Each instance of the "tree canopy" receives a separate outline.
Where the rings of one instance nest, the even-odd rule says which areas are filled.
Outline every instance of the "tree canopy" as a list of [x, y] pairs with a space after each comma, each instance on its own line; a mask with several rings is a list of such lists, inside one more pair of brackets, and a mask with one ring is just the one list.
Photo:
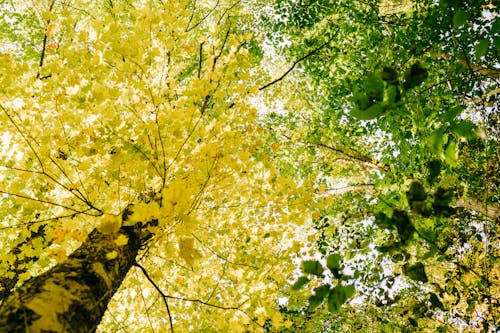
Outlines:
[[0, 4], [0, 116], [1, 132], [0, 177], [0, 331], [137, 332], [332, 332], [495, 331], [500, 326], [499, 309], [500, 288], [499, 238], [500, 194], [499, 144], [500, 17], [493, 1], [368, 0], [262, 1], [131, 0], [73, 1], [47, 0], [37, 2], [11, 1]]

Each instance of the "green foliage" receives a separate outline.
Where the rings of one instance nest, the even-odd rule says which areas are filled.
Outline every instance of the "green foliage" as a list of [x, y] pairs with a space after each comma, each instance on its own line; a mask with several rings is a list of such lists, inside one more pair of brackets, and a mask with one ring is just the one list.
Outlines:
[[332, 254], [327, 257], [327, 266], [330, 271], [334, 274], [338, 274], [338, 270], [339, 270], [342, 258], [339, 254]]
[[368, 98], [375, 101], [382, 101], [384, 89], [384, 83], [382, 79], [377, 75], [373, 73], [369, 73], [365, 78], [364, 83], [364, 91]]
[[320, 305], [323, 301], [331, 292], [331, 287], [329, 284], [325, 284], [313, 289], [313, 293], [314, 292], [309, 298], [309, 309], [314, 309]]
[[313, 260], [305, 260], [307, 261], [303, 261], [302, 265], [303, 269], [303, 272], [307, 274], [312, 274], [317, 276], [321, 276], [324, 270], [324, 269], [321, 264], [317, 261]]
[[327, 303], [329, 312], [333, 313], [337, 313], [345, 302], [354, 295], [355, 291], [354, 285], [345, 285], [347, 286], [338, 285], [334, 288], [330, 290], [328, 297]]
[[426, 283], [428, 280], [425, 270], [425, 266], [420, 262], [417, 263], [412, 265], [404, 264], [403, 269], [404, 274], [408, 276], [410, 279], [421, 282]]
[[[301, 58], [305, 46], [319, 45], [335, 35], [326, 48], [299, 65], [312, 85], [305, 125], [309, 130], [302, 136], [296, 136], [300, 142], [310, 145], [312, 163], [319, 166], [318, 184], [373, 184], [373, 189], [327, 197], [329, 208], [321, 207], [330, 216], [329, 223], [318, 223], [316, 244], [319, 254], [334, 253], [343, 259], [342, 265], [356, 272], [356, 292], [394, 316], [384, 331], [455, 331], [459, 325], [450, 313], [460, 313], [458, 320], [466, 326], [475, 310], [483, 314], [475, 319], [484, 325], [499, 313], [487, 304], [488, 296], [472, 296], [464, 286], [473, 286], [472, 279], [460, 279], [462, 286], [452, 282], [452, 276], [481, 275], [480, 280], [492, 280], [483, 274], [484, 262], [491, 262], [485, 239], [479, 235], [480, 226], [491, 225], [500, 195], [498, 173], [498, 108], [495, 102], [498, 95], [498, 36], [500, 22], [489, 2], [432, 1], [422, 0], [409, 2], [381, 1], [356, 2], [347, 0], [299, 2], [282, 0], [280, 5], [274, 31], [285, 31], [290, 44], [281, 50], [290, 59]], [[405, 292], [387, 294], [395, 280], [404, 276], [409, 285]], [[471, 220], [469, 211], [482, 205], [485, 209]], [[345, 159], [345, 166], [333, 168], [331, 160]], [[313, 147], [330, 147], [330, 155]], [[341, 307], [338, 313], [347, 323], [348, 317]], [[496, 232], [490, 231], [489, 238], [497, 239]], [[337, 309], [332, 295], [331, 308]], [[467, 311], [462, 305], [471, 303]]]
[[413, 181], [410, 186], [410, 190], [406, 193], [407, 199], [410, 203], [414, 201], [422, 201], [426, 199], [426, 192], [422, 183], [418, 181]]
[[377, 118], [381, 116], [384, 112], [384, 108], [381, 104], [377, 103], [370, 106], [366, 109], [354, 109], [350, 114], [354, 117], [360, 120], [369, 120]]
[[381, 79], [391, 85], [397, 85], [399, 81], [399, 77], [397, 72], [394, 68], [386, 66], [384, 66], [380, 73], [380, 75]]
[[292, 285], [291, 289], [295, 291], [299, 290], [310, 281], [307, 277], [303, 276], [300, 276], [297, 281]]
[[469, 18], [469, 14], [466, 11], [459, 9], [455, 11], [455, 12], [453, 15], [453, 25], [456, 29], [457, 28], [465, 24]]
[[428, 73], [427, 69], [423, 67], [424, 66], [420, 63], [418, 62], [414, 64], [405, 72], [404, 76], [403, 87], [403, 88], [408, 90], [416, 87], [422, 84], [428, 77]]
[[484, 39], [480, 39], [482, 40], [479, 40], [475, 47], [475, 52], [476, 60], [479, 61], [481, 57], [485, 56], [487, 52], [488, 48], [490, 44], [489, 40]]

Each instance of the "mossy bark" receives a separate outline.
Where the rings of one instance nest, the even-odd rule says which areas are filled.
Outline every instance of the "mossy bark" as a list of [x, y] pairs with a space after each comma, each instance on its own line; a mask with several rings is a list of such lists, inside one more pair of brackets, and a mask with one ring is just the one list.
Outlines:
[[[26, 281], [21, 287], [13, 291], [4, 301], [0, 307], [0, 332], [94, 332], [100, 322], [110, 300], [121, 284], [134, 262], [141, 245], [141, 239], [136, 228], [131, 227], [122, 227], [118, 233], [104, 234], [94, 229], [83, 244], [64, 261], [43, 274]], [[119, 247], [115, 241], [120, 232], [128, 237], [128, 244]], [[106, 255], [114, 251], [118, 252], [115, 259], [107, 259]]]

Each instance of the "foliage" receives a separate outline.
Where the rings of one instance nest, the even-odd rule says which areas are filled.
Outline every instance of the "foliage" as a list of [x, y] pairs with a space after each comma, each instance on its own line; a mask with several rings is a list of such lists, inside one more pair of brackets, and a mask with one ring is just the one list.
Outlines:
[[[307, 111], [292, 100], [288, 106], [307, 120], [300, 135], [292, 134], [295, 127], [287, 126], [287, 119], [273, 127], [277, 135], [308, 146], [309, 151], [290, 150], [289, 155], [314, 164], [316, 169], [323, 171], [316, 177], [317, 215], [315, 221], [317, 251], [327, 260], [328, 253], [337, 253], [344, 257], [344, 268], [356, 277], [356, 311], [339, 312], [348, 323], [363, 310], [374, 314], [372, 305], [384, 308], [377, 319], [381, 326], [369, 328], [368, 322], [357, 327], [370, 331], [457, 330], [463, 327], [472, 330], [494, 331], [498, 324], [498, 289], [486, 287], [498, 284], [498, 262], [497, 257], [499, 181], [498, 176], [498, 113], [499, 56], [496, 6], [486, 1], [467, 3], [452, 1], [313, 1], [284, 1], [276, 2], [273, 14], [263, 18], [273, 29], [268, 36], [278, 42], [288, 40], [280, 50], [293, 59], [302, 54], [304, 49], [327, 43], [317, 54], [302, 62], [302, 68], [311, 85], [299, 87], [303, 96], [311, 95]], [[295, 292], [288, 297], [288, 305], [283, 310], [299, 325], [320, 312], [308, 312], [305, 300]], [[315, 324], [309, 331], [331, 331], [338, 314]], [[301, 277], [292, 290], [306, 281]], [[470, 210], [481, 211], [483, 216], [471, 214]]]
[[[124, 222], [128, 227], [149, 220], [147, 232], [154, 235], [143, 248], [137, 262], [147, 273], [133, 267], [110, 305], [99, 329], [103, 331], [162, 331], [174, 327], [178, 331], [211, 329], [215, 331], [259, 330], [266, 317], [279, 316], [275, 302], [277, 289], [286, 282], [294, 267], [290, 258], [296, 248], [293, 241], [301, 238], [299, 226], [311, 217], [303, 202], [309, 201], [309, 194], [289, 177], [274, 168], [268, 149], [267, 136], [248, 97], [258, 92], [260, 78], [251, 74], [258, 62], [259, 53], [248, 27], [250, 14], [236, 4], [182, 1], [55, 1], [27, 4], [22, 1], [3, 6], [2, 13], [12, 12], [11, 19], [2, 15], [2, 38], [8, 47], [1, 53], [2, 71], [0, 75], [1, 171], [1, 251], [2, 299], [14, 287], [64, 260], [94, 228], [105, 234], [116, 234]], [[127, 236], [117, 234], [116, 247], [127, 244]], [[118, 251], [109, 251], [105, 260], [115, 260]], [[14, 53], [14, 49], [32, 47], [23, 54]], [[167, 310], [160, 295], [168, 301]]]
[[37, 2], [12, 1], [0, 5], [0, 123], [2, 127], [0, 162], [0, 236], [4, 241], [0, 245], [0, 301], [21, 284], [62, 262], [94, 230], [116, 236], [104, 260], [113, 261], [130, 239], [119, 232], [123, 226], [141, 228], [148, 236], [134, 265], [109, 304], [99, 331], [333, 332], [493, 331], [499, 327], [498, 201], [500, 197], [498, 132], [499, 38], [500, 21], [493, 2], [483, 0], [470, 3], [451, 0], [366, 0], [316, 0], [236, 1], [144, 0], [68, 1], [46, 0]]

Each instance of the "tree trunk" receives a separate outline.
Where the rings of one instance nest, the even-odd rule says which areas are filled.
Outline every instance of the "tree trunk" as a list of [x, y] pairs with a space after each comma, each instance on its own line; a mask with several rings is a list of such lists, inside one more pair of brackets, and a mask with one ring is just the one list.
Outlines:
[[[0, 306], [0, 332], [94, 332], [99, 324], [111, 298], [119, 287], [134, 262], [142, 242], [137, 230], [132, 227], [121, 227], [120, 232], [128, 237], [128, 244], [119, 247], [115, 242], [118, 233], [112, 234], [104, 234], [95, 229], [90, 233], [84, 243], [64, 261], [43, 274], [26, 281], [22, 286], [11, 293]], [[116, 258], [107, 260], [106, 255], [114, 251], [118, 252]]]
[[[29, 255], [21, 253], [24, 246], [32, 246], [35, 241], [46, 238], [46, 225], [42, 225], [35, 231], [30, 231], [30, 235], [25, 239], [13, 247], [10, 253], [16, 256], [15, 262], [11, 265], [2, 258], [0, 258], [0, 264], [8, 267], [11, 266], [10, 272], [12, 272], [13, 276], [6, 277], [4, 276], [0, 277], [0, 303], [9, 296], [11, 290], [15, 287], [19, 280], [19, 276], [27, 271], [30, 263], [37, 261], [39, 258], [39, 254], [31, 254]], [[52, 243], [50, 240], [49, 245]]]

